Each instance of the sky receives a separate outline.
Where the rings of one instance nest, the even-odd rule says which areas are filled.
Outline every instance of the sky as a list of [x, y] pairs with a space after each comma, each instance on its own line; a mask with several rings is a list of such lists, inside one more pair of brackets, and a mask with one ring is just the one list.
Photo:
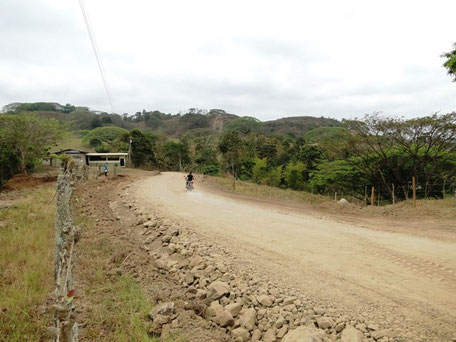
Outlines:
[[78, 0], [0, 0], [0, 106], [13, 102], [50, 102], [69, 103], [102, 111], [133, 114], [144, 109], [175, 113], [194, 107], [204, 109], [219, 108], [233, 114], [253, 116], [263, 120], [305, 115], [338, 118], [352, 118], [379, 111], [385, 114], [408, 118], [456, 111], [456, 85], [442, 66], [444, 60], [440, 55], [451, 50], [456, 38], [454, 24], [455, 0], [413, 1], [332, 0], [310, 1], [229, 0], [156, 1], [150, 0], [85, 0], [112, 97], [112, 109], [105, 91]]

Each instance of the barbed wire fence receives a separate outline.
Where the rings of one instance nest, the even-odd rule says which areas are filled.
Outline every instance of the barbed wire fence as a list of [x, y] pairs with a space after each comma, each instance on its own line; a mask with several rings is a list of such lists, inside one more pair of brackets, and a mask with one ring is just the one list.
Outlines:
[[440, 183], [436, 183], [432, 184], [416, 182], [414, 191], [413, 179], [406, 184], [401, 186], [393, 184], [386, 186], [383, 184], [371, 185], [373, 184], [365, 185], [361, 188], [359, 187], [351, 191], [343, 190], [333, 190], [326, 193], [327, 196], [337, 201], [343, 198], [354, 204], [363, 205], [373, 205], [377, 206], [393, 204], [406, 200], [439, 199], [443, 199], [452, 197], [456, 197], [456, 184]]

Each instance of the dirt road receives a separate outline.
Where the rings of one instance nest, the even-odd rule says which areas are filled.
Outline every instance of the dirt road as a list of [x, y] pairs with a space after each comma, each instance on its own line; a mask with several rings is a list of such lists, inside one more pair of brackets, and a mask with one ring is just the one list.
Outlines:
[[256, 274], [263, 280], [307, 294], [316, 303], [323, 303], [352, 317], [361, 317], [382, 327], [402, 332], [408, 341], [450, 341], [456, 334], [456, 243], [429, 239], [412, 235], [372, 230], [320, 218], [273, 205], [236, 200], [214, 193], [197, 183], [195, 192], [185, 192], [183, 174], [165, 173], [159, 176], [144, 178], [134, 185], [134, 194], [144, 205], [153, 207], [185, 224], [207, 241], [227, 251], [240, 268]]

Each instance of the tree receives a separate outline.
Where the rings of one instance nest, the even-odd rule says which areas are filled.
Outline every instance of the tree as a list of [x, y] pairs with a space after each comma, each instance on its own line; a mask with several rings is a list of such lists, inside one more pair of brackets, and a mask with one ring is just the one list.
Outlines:
[[304, 187], [304, 176], [306, 169], [303, 163], [299, 161], [295, 163], [291, 163], [286, 166], [285, 173], [285, 181], [288, 186], [289, 187], [296, 190], [302, 190]]
[[345, 191], [357, 193], [358, 195], [362, 196], [364, 191], [364, 185], [367, 181], [364, 175], [352, 165], [345, 160], [336, 160], [334, 161], [324, 161], [318, 165], [317, 169], [310, 174], [310, 179], [309, 183], [310, 187], [318, 192], [337, 192], [341, 193]]
[[243, 156], [243, 142], [238, 133], [234, 131], [232, 131], [223, 135], [219, 142], [218, 146], [219, 150], [222, 154], [223, 160], [225, 164], [225, 168], [230, 170], [231, 174], [235, 177], [239, 174], [239, 168], [242, 156]]
[[354, 134], [350, 143], [351, 152], [355, 158], [346, 159], [369, 177], [374, 184], [383, 184], [389, 193], [392, 194], [392, 183], [402, 188], [405, 198], [408, 197], [409, 187], [408, 183], [414, 175], [420, 183], [428, 185], [429, 192], [434, 185], [443, 180], [438, 174], [442, 172], [442, 161], [448, 153], [456, 152], [456, 112], [444, 115], [435, 114], [431, 116], [408, 120], [397, 118], [382, 117], [377, 113], [366, 116], [363, 121], [353, 121], [351, 125]]
[[228, 130], [236, 131], [245, 134], [247, 134], [251, 132], [257, 131], [262, 125], [261, 121], [255, 118], [247, 116], [239, 118], [238, 118], [231, 121], [227, 126]]
[[448, 71], [448, 74], [453, 77], [453, 81], [456, 82], [456, 43], [454, 43], [453, 48], [455, 48], [451, 51], [447, 53], [442, 54], [442, 57], [447, 59], [443, 65]]
[[131, 139], [131, 159], [135, 167], [139, 167], [149, 165], [156, 165], [156, 137], [151, 135], [144, 135], [141, 131], [137, 130], [130, 131], [130, 135], [125, 134], [123, 137], [125, 139]]
[[254, 181], [259, 184], [263, 184], [271, 186], [277, 186], [280, 184], [281, 172], [281, 167], [271, 167], [266, 158], [254, 158], [254, 165], [252, 171]]
[[92, 129], [99, 127], [102, 127], [102, 122], [98, 116], [94, 117], [91, 121], [90, 126]]
[[177, 170], [182, 171], [185, 165], [189, 164], [190, 162], [189, 148], [187, 143], [183, 142], [167, 141], [164, 146], [164, 150], [165, 162], [167, 167], [172, 170]]
[[4, 115], [0, 116], [0, 143], [3, 147], [8, 146], [6, 149], [12, 150], [17, 154], [19, 163], [18, 168], [18, 172], [22, 173], [26, 173], [31, 170], [37, 165], [41, 163], [42, 159], [47, 153], [49, 148], [53, 145], [62, 137], [64, 130], [63, 126], [53, 119], [45, 119], [33, 114], [21, 114], [19, 115]]
[[129, 133], [128, 130], [115, 126], [107, 126], [105, 127], [98, 127], [92, 130], [87, 134], [83, 137], [82, 142], [87, 145], [97, 146], [104, 142], [104, 143], [111, 144], [115, 141], [121, 138], [124, 134]]
[[[20, 160], [15, 150], [14, 145], [10, 142], [0, 142], [0, 187], [10, 178], [19, 172], [20, 166]], [[1, 126], [1, 119], [0, 124]]]

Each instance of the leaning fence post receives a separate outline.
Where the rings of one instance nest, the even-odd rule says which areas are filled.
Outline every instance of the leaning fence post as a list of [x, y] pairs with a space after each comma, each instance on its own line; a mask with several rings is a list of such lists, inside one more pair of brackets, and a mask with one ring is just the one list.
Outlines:
[[374, 205], [375, 189], [374, 185], [373, 187], [372, 185], [371, 194], [371, 201], [370, 201], [372, 206]]
[[76, 321], [73, 299], [74, 297], [74, 289], [72, 272], [73, 264], [73, 252], [78, 233], [73, 223], [73, 216], [71, 208], [71, 200], [73, 195], [74, 183], [70, 174], [67, 172], [58, 176], [56, 190], [55, 238], [55, 283], [54, 302], [53, 306], [54, 312], [54, 341], [61, 342], [78, 342], [78, 325]]

